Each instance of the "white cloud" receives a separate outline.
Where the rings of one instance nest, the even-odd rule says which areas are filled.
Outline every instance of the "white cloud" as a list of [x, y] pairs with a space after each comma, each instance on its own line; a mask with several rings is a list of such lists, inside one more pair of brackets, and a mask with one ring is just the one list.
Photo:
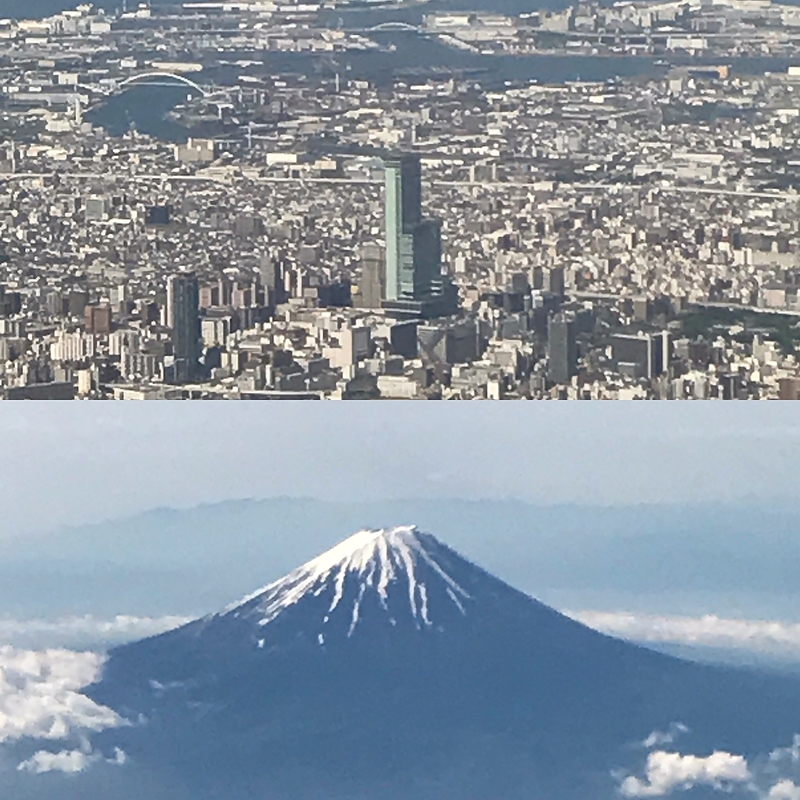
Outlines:
[[740, 648], [752, 651], [800, 659], [800, 624], [769, 621], [723, 618], [713, 615], [699, 617], [651, 615], [623, 612], [579, 611], [565, 611], [567, 615], [597, 630], [627, 639], [644, 643], [666, 643], [725, 648]]
[[688, 732], [690, 728], [679, 722], [671, 724], [666, 732], [660, 731], [654, 731], [642, 742], [642, 746], [649, 749], [655, 746], [662, 746], [666, 744], [672, 744], [680, 734]]
[[769, 757], [771, 761], [775, 762], [785, 760], [789, 760], [793, 763], [800, 761], [800, 735], [795, 734], [791, 746], [776, 749], [771, 752]]
[[26, 771], [38, 774], [57, 771], [72, 774], [82, 772], [95, 762], [102, 761], [108, 763], [121, 765], [126, 763], [127, 757], [123, 750], [115, 748], [113, 757], [107, 759], [89, 749], [62, 751], [55, 753], [47, 751], [38, 751], [27, 760], [19, 764], [17, 768], [20, 771]]
[[45, 647], [81, 647], [117, 644], [162, 633], [187, 623], [192, 618], [180, 616], [144, 617], [128, 615], [118, 615], [110, 619], [102, 619], [89, 615], [57, 618], [52, 620], [44, 619], [20, 620], [0, 617], [0, 642], [18, 647], [33, 649], [41, 649]]
[[80, 750], [62, 751], [55, 753], [43, 750], [37, 752], [29, 759], [19, 764], [17, 768], [20, 771], [26, 771], [38, 774], [56, 771], [67, 773], [76, 773], [84, 771], [89, 765], [101, 757], [97, 754], [84, 752]]
[[126, 724], [113, 710], [95, 703], [79, 691], [98, 678], [104, 657], [94, 653], [59, 650], [30, 651], [4, 646], [0, 648], [0, 743], [12, 741], [25, 737], [54, 740], [61, 740]]
[[717, 751], [706, 757], [661, 751], [654, 751], [649, 754], [646, 767], [646, 779], [642, 780], [634, 776], [628, 776], [621, 782], [620, 792], [627, 798], [658, 797], [670, 794], [674, 789], [689, 789], [695, 786], [707, 786], [717, 789], [728, 790], [738, 784], [744, 784], [750, 781], [751, 777], [745, 757], [721, 751]]
[[800, 800], [800, 787], [790, 780], [785, 779], [780, 781], [771, 787], [767, 796], [767, 800]]

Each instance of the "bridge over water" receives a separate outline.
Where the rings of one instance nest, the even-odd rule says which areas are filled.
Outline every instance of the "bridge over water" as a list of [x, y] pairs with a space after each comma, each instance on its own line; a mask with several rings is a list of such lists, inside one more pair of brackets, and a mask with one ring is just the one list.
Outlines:
[[133, 85], [140, 83], [145, 83], [149, 85], [164, 85], [171, 86], [177, 83], [181, 83], [193, 89], [204, 97], [210, 94], [204, 87], [182, 74], [157, 70], [140, 73], [131, 76], [117, 83], [112, 91], [112, 94], [120, 92]]
[[221, 90], [217, 87], [204, 86], [200, 84], [183, 74], [161, 70], [150, 70], [129, 76], [123, 79], [119, 79], [109, 83], [97, 92], [95, 99], [87, 110], [92, 110], [103, 104], [110, 98], [123, 93], [127, 90], [138, 85], [165, 87], [174, 87], [185, 86], [194, 93], [204, 98], [212, 98]]

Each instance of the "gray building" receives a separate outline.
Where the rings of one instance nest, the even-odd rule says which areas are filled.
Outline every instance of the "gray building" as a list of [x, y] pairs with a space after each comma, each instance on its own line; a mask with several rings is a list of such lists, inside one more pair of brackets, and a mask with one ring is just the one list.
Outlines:
[[553, 267], [548, 272], [548, 291], [560, 297], [565, 296], [565, 276], [563, 267]]
[[92, 196], [86, 199], [85, 208], [85, 221], [100, 221], [108, 219], [109, 215], [110, 205], [106, 197]]
[[[260, 258], [259, 273], [261, 282], [264, 292], [264, 303], [268, 306], [274, 306], [285, 301], [285, 295], [283, 261], [279, 256], [266, 254]], [[224, 303], [225, 298], [221, 296], [219, 300], [220, 305]]]
[[611, 339], [612, 357], [615, 369], [619, 372], [633, 378], [644, 378], [651, 380], [663, 374], [668, 369], [670, 354], [669, 332], [662, 332], [657, 334], [615, 334]]
[[179, 383], [194, 380], [197, 375], [199, 358], [201, 353], [199, 311], [199, 288], [195, 274], [187, 273], [170, 276], [167, 283], [167, 302], [166, 306], [167, 318], [167, 325], [172, 331], [172, 337], [174, 361], [174, 382]]
[[380, 309], [382, 300], [386, 298], [385, 291], [386, 280], [384, 256], [381, 248], [378, 244], [369, 242], [361, 248], [361, 276], [359, 286], [361, 293], [360, 305], [365, 308]]
[[479, 357], [479, 329], [476, 320], [462, 320], [453, 323], [434, 325], [420, 325], [417, 330], [418, 346], [418, 352], [425, 364], [455, 364], [471, 362]]
[[555, 384], [569, 384], [572, 377], [577, 374], [577, 350], [575, 322], [564, 314], [557, 314], [550, 319], [548, 325], [548, 380]]

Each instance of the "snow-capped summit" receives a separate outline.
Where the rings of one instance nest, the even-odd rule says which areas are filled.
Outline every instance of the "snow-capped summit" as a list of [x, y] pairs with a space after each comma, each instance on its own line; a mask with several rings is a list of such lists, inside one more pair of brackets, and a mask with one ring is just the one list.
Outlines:
[[249, 619], [264, 628], [289, 611], [304, 606], [304, 628], [310, 623], [319, 625], [318, 640], [322, 643], [329, 634], [343, 632], [351, 638], [363, 618], [379, 614], [393, 626], [411, 623], [418, 629], [444, 624], [454, 613], [465, 616], [471, 595], [459, 581], [458, 572], [467, 564], [430, 534], [421, 532], [414, 525], [388, 529], [362, 530], [275, 582], [249, 595], [226, 609], [221, 616]]

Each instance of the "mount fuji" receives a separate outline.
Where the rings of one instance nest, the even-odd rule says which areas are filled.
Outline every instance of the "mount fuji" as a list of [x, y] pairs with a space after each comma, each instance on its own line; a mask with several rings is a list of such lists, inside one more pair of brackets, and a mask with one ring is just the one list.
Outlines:
[[407, 527], [358, 532], [326, 553], [221, 611], [169, 632], [111, 650], [102, 678], [86, 692], [132, 723], [100, 734], [101, 744], [122, 748], [137, 769], [168, 777], [170, 786], [181, 785], [193, 800], [368, 800], [483, 800], [487, 798], [559, 800], [609, 800], [620, 795], [615, 770], [634, 770], [646, 754], [641, 743], [650, 733], [679, 723], [691, 752], [763, 753], [800, 731], [800, 683], [788, 678], [689, 663], [600, 634], [523, 594], [468, 561], [430, 534]]

